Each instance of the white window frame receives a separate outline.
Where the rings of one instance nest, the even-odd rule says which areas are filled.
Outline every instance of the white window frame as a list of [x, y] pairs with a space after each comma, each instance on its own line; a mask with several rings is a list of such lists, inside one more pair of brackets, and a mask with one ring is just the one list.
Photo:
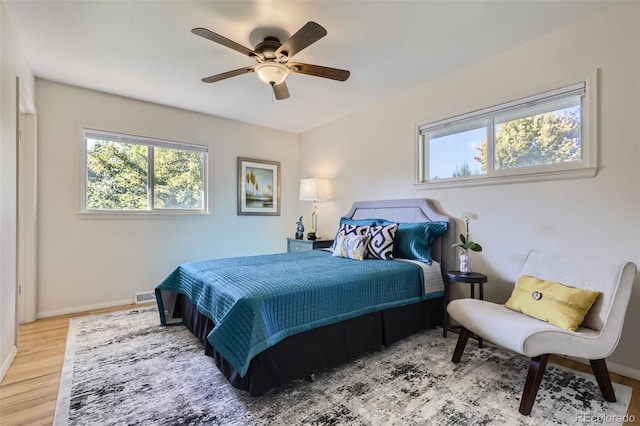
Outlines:
[[[425, 189], [472, 186], [511, 183], [594, 177], [597, 172], [598, 133], [597, 128], [597, 78], [597, 69], [589, 74], [561, 82], [522, 96], [505, 100], [489, 106], [484, 106], [462, 114], [440, 118], [416, 124], [416, 143], [415, 186], [419, 189]], [[581, 109], [581, 160], [571, 162], [497, 170], [493, 170], [493, 145], [489, 143], [488, 152], [489, 167], [486, 174], [434, 179], [427, 179], [428, 155], [428, 147], [423, 134], [431, 129], [484, 117], [489, 117], [507, 109], [515, 109], [520, 105], [524, 107], [528, 102], [575, 88], [584, 84]]]
[[[157, 138], [112, 131], [84, 127], [80, 129], [82, 143], [81, 178], [80, 208], [79, 215], [110, 217], [125, 215], [144, 216], [173, 215], [205, 215], [210, 213], [209, 180], [209, 146], [166, 140]], [[97, 138], [106, 138], [113, 141], [119, 141], [124, 143], [144, 145], [149, 147], [166, 148], [199, 152], [204, 154], [203, 165], [203, 209], [154, 209], [152, 203], [152, 195], [148, 197], [148, 209], [91, 209], [87, 207], [87, 175], [88, 171], [87, 158], [87, 135]], [[148, 159], [149, 178], [153, 176], [153, 155], [151, 150]], [[147, 183], [147, 194], [153, 194], [154, 179], [150, 178]]]

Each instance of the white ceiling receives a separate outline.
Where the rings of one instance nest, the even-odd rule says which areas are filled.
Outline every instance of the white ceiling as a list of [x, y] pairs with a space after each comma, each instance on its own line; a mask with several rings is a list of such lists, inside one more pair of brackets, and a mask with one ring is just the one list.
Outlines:
[[[344, 115], [370, 102], [407, 90], [460, 68], [521, 44], [612, 6], [609, 1], [318, 1], [32, 1], [3, 0], [4, 4], [36, 77], [297, 133], [304, 131]], [[273, 99], [271, 88], [259, 80], [256, 74], [246, 74], [212, 84], [201, 83], [200, 78], [254, 64], [253, 60], [235, 51], [192, 34], [193, 27], [205, 27], [251, 49], [267, 35], [277, 36], [283, 41], [309, 21], [315, 21], [326, 28], [328, 35], [295, 56], [294, 61], [351, 70], [351, 76], [345, 83], [299, 74], [291, 74], [286, 81], [292, 97], [281, 101]]]

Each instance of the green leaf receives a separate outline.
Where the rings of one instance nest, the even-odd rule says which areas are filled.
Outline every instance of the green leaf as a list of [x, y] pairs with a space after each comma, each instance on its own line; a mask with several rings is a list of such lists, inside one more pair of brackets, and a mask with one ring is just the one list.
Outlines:
[[462, 244], [466, 244], [466, 239], [464, 235], [462, 234], [460, 234], [460, 239], [462, 243]]
[[482, 251], [482, 249], [481, 245], [472, 241], [469, 241], [468, 246], [467, 248], [474, 251], [478, 252]]

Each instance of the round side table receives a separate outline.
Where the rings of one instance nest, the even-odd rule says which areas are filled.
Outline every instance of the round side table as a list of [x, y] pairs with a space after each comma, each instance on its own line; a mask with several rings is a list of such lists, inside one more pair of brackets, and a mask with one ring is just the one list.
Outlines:
[[[451, 283], [455, 282], [462, 283], [470, 284], [470, 297], [475, 299], [475, 285], [477, 284], [479, 288], [479, 300], [484, 300], [483, 295], [483, 286], [488, 280], [487, 275], [478, 272], [464, 273], [457, 271], [449, 271], [445, 274], [447, 278], [445, 281], [445, 301], [443, 332], [443, 337], [447, 337], [447, 331], [457, 332], [457, 329], [450, 328], [449, 323], [449, 316], [446, 307], [450, 301]], [[482, 338], [472, 335], [471, 337], [478, 339], [479, 347], [482, 348], [483, 346]]]

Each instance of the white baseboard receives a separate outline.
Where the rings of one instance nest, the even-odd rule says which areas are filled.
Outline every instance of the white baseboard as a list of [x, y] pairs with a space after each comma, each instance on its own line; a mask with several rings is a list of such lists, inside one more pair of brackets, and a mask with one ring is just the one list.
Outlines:
[[640, 370], [634, 369], [618, 364], [607, 361], [607, 366], [609, 371], [635, 380], [640, 380]]
[[17, 353], [17, 347], [15, 346], [14, 345], [6, 358], [2, 363], [0, 367], [0, 384], [13, 361]]
[[84, 312], [92, 310], [99, 309], [114, 307], [119, 306], [133, 304], [135, 299], [127, 299], [125, 300], [115, 301], [104, 303], [92, 305], [81, 306], [57, 310], [41, 312], [36, 313], [37, 318], [44, 318], [63, 315]]
[[[606, 362], [608, 371], [611, 373], [615, 373], [635, 380], [640, 380], [640, 370], [635, 369], [611, 362], [607, 360]], [[563, 357], [586, 365], [590, 365], [588, 360], [581, 358], [574, 357], [568, 356], [561, 356]]]

